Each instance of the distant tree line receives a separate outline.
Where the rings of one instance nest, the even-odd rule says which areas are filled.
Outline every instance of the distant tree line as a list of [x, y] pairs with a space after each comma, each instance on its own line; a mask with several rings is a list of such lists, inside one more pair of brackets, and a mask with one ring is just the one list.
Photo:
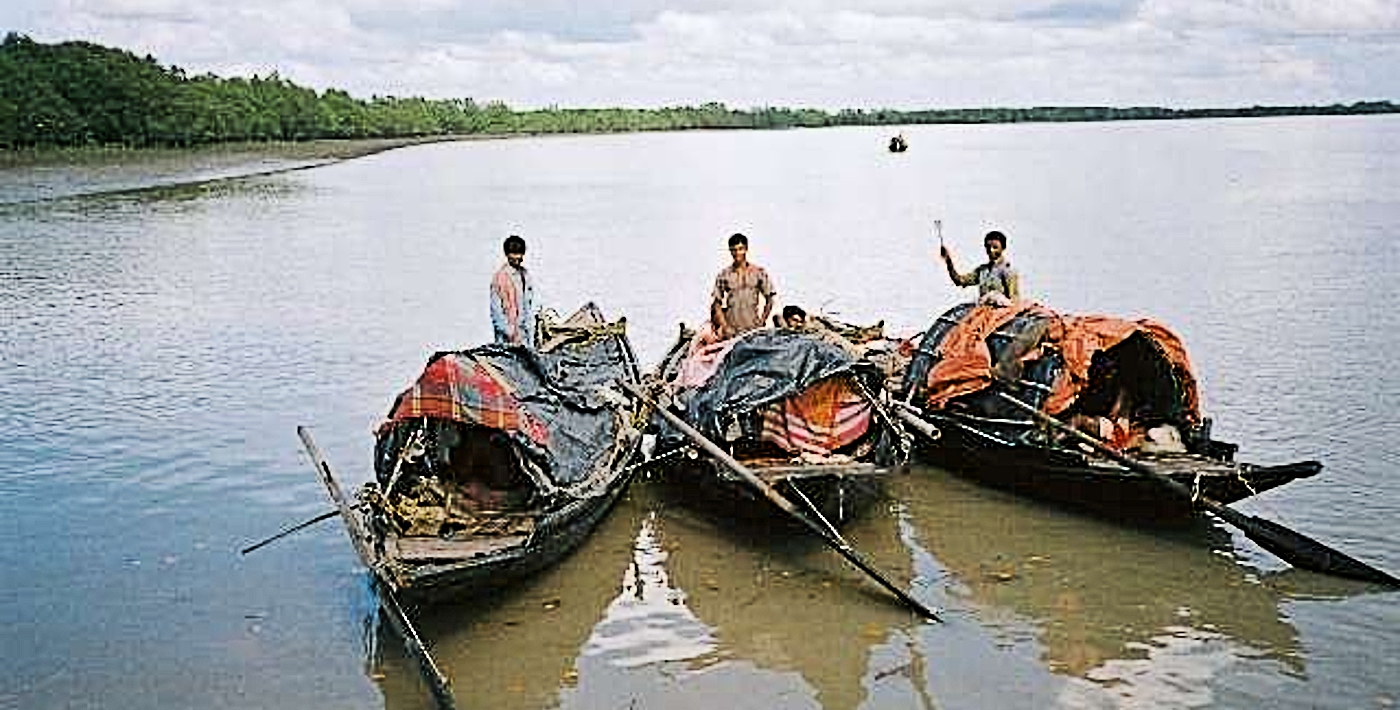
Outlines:
[[513, 110], [498, 100], [481, 105], [469, 98], [442, 100], [377, 96], [363, 101], [335, 88], [319, 93], [277, 76], [226, 79], [209, 74], [191, 77], [178, 67], [162, 67], [153, 57], [79, 41], [43, 45], [12, 31], [0, 45], [0, 148], [75, 146], [181, 147], [225, 142], [410, 137], [463, 134], [586, 133], [714, 128], [761, 129], [863, 125], [1093, 121], [1262, 116], [1400, 113], [1400, 106], [1384, 101], [1329, 105], [1202, 109], [1073, 107], [946, 109], [912, 111], [847, 109], [833, 113], [822, 110], [767, 107], [737, 110], [715, 102], [693, 107]]

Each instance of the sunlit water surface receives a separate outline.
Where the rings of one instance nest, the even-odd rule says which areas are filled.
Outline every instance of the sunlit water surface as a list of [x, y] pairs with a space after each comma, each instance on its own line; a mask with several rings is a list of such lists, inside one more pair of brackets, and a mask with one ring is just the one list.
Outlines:
[[[682, 321], [697, 322], [730, 232], [750, 234], [753, 260], [769, 268], [783, 300], [911, 334], [961, 297], [934, 262], [933, 219], [967, 268], [986, 229], [1004, 230], [1029, 294], [1059, 310], [1154, 316], [1176, 327], [1189, 346], [1217, 432], [1258, 462], [1321, 458], [1326, 470], [1243, 505], [1392, 571], [1400, 570], [1400, 425], [1394, 280], [1400, 269], [1400, 118], [1380, 117], [1053, 125], [907, 127], [908, 153], [885, 152], [886, 132], [861, 129], [569, 137], [426, 145], [281, 175], [130, 191], [171, 181], [167, 165], [136, 184], [83, 172], [0, 175], [0, 420], [8, 442], [0, 450], [0, 708], [421, 708], [431, 703], [412, 663], [374, 619], [375, 601], [347, 540], [332, 521], [244, 557], [239, 548], [327, 508], [326, 496], [300, 450], [294, 427], [309, 424], [339, 474], [353, 484], [368, 478], [373, 425], [434, 350], [470, 346], [490, 337], [485, 295], [505, 234], [523, 234], [544, 302], [562, 311], [591, 299], [626, 318], [643, 361], [655, 362]], [[1110, 524], [1007, 497], [927, 468], [890, 482], [888, 499], [847, 529], [851, 542], [926, 602], [946, 609], [946, 624], [920, 624], [818, 543], [735, 530], [668, 502], [642, 481], [576, 556], [507, 593], [420, 615], [421, 633], [452, 680], [462, 708], [1390, 708], [1400, 701], [1400, 616], [1397, 593], [1293, 571], [1236, 534], [1207, 525], [1169, 534]]]

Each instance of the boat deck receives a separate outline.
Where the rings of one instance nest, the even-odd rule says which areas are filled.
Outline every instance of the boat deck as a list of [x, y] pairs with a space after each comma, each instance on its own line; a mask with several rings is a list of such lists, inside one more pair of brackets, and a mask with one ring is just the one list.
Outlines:
[[794, 463], [789, 459], [746, 459], [741, 461], [765, 482], [774, 483], [785, 480], [794, 480], [829, 477], [834, 478], [846, 478], [885, 475], [895, 472], [895, 469], [862, 462], [824, 463]]
[[450, 540], [434, 536], [408, 537], [386, 535], [384, 539], [384, 553], [386, 558], [403, 562], [461, 561], [484, 556], [524, 544], [529, 535], [481, 536], [459, 540]]

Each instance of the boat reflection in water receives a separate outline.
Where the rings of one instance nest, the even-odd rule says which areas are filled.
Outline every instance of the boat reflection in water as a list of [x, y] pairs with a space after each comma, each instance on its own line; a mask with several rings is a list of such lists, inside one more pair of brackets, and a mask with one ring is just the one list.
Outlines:
[[[557, 565], [492, 594], [471, 598], [468, 605], [439, 604], [422, 610], [414, 616], [419, 632], [437, 664], [450, 680], [457, 707], [530, 710], [558, 706], [561, 691], [577, 682], [576, 662], [595, 625], [618, 593], [618, 584], [631, 563], [633, 543], [644, 513], [626, 495], [580, 547]], [[387, 625], [372, 617], [369, 622], [367, 672], [383, 691], [386, 709], [434, 708], [433, 701], [414, 660], [403, 652], [403, 645]]]
[[1305, 671], [1297, 630], [1286, 620], [1285, 606], [1294, 598], [1356, 594], [1368, 586], [1302, 572], [1262, 574], [1239, 563], [1228, 531], [1205, 522], [1177, 531], [1148, 531], [1096, 520], [980, 487], [936, 469], [918, 468], [897, 487], [911, 522], [933, 556], [961, 581], [966, 605], [986, 626], [1001, 630], [1008, 644], [1038, 648], [1042, 663], [1056, 674], [1091, 682], [1091, 697], [1107, 694], [1114, 705], [1192, 707], [1212, 701], [1213, 683], [1233, 674], [1263, 672], [1272, 675], [1301, 676]]
[[[946, 609], [943, 624], [917, 619], [820, 542], [798, 533], [761, 535], [681, 506], [669, 506], [659, 489], [637, 484], [580, 551], [553, 569], [470, 607], [431, 608], [421, 618], [420, 633], [448, 677], [460, 708], [736, 707], [853, 709], [886, 708], [1193, 707], [1211, 703], [1233, 676], [1297, 677], [1306, 673], [1297, 631], [1284, 617], [1291, 599], [1353, 595], [1369, 587], [1304, 573], [1261, 574], [1235, 560], [1228, 532], [1205, 525], [1167, 533], [1120, 526], [1033, 503], [922, 466], [890, 481], [888, 500], [848, 523], [842, 534], [871, 561], [924, 603]], [[370, 668], [390, 708], [430, 708], [430, 696], [396, 638], [383, 635]]]
[[[1025, 655], [1007, 655], [983, 626], [962, 621], [933, 625], [916, 618], [821, 543], [800, 534], [757, 536], [754, 528], [717, 525], [710, 516], [681, 507], [668, 507], [657, 489], [634, 485], [614, 513], [575, 554], [555, 568], [469, 607], [432, 607], [420, 616], [419, 632], [452, 685], [458, 706], [502, 708], [739, 707], [789, 708], [938, 707], [934, 689], [945, 689], [958, 707], [1014, 707], [1018, 700], [1044, 705], [1059, 695], [1057, 679]], [[911, 539], [898, 506], [889, 506], [852, 521], [844, 532], [848, 540], [895, 579], [907, 582], [920, 601], [941, 606], [945, 575]], [[386, 708], [431, 708], [431, 698], [414, 665], [387, 627], [374, 625], [368, 671], [384, 692]], [[991, 688], [978, 674], [998, 683]]]
[[[718, 662], [705, 672], [713, 678], [695, 680], [694, 700], [737, 707], [801, 707], [856, 708], [867, 695], [864, 682], [871, 673], [872, 658], [890, 637], [906, 638], [902, 630], [921, 622], [809, 533], [783, 528], [776, 532], [764, 525], [717, 526], [712, 517], [683, 508], [668, 508], [660, 519], [672, 585], [684, 591], [686, 607], [713, 631]], [[867, 523], [878, 515], [849, 521], [843, 533], [889, 575], [907, 580], [907, 555], [886, 556], [864, 544]], [[774, 533], [771, 537], [755, 537], [763, 529]]]
[[[929, 623], [916, 616], [811, 535], [773, 531], [766, 537], [757, 534], [765, 527], [728, 523], [716, 524], [712, 516], [680, 507], [663, 509], [658, 521], [671, 584], [685, 593], [685, 605], [712, 630], [718, 660], [673, 690], [667, 705], [706, 707], [823, 708], [834, 710], [865, 708], [985, 708], [1048, 707], [1065, 694], [1067, 682], [1044, 669], [1029, 653], [1007, 653], [992, 633], [959, 609], [945, 614], [946, 623]], [[847, 523], [842, 535], [872, 563], [924, 604], [940, 608], [951, 601], [946, 586], [955, 581], [921, 545], [901, 504], [890, 498]]]

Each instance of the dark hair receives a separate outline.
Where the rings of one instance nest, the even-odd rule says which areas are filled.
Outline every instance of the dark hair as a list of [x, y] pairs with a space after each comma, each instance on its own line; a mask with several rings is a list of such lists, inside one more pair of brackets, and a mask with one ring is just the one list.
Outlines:
[[526, 251], [526, 244], [524, 240], [517, 235], [511, 235], [504, 240], [503, 247], [504, 254], [524, 254]]
[[743, 233], [735, 233], [728, 238], [728, 246], [732, 247], [738, 244], [742, 244], [747, 247], [748, 245], [748, 239]]
[[984, 244], [991, 241], [995, 241], [999, 242], [1004, 250], [1007, 245], [1007, 237], [1000, 231], [994, 230], [987, 233], [984, 238]]
[[805, 318], [806, 312], [798, 306], [794, 305], [789, 305], [783, 308], [782, 315], [783, 319], [786, 320], [795, 316], [799, 316]]

